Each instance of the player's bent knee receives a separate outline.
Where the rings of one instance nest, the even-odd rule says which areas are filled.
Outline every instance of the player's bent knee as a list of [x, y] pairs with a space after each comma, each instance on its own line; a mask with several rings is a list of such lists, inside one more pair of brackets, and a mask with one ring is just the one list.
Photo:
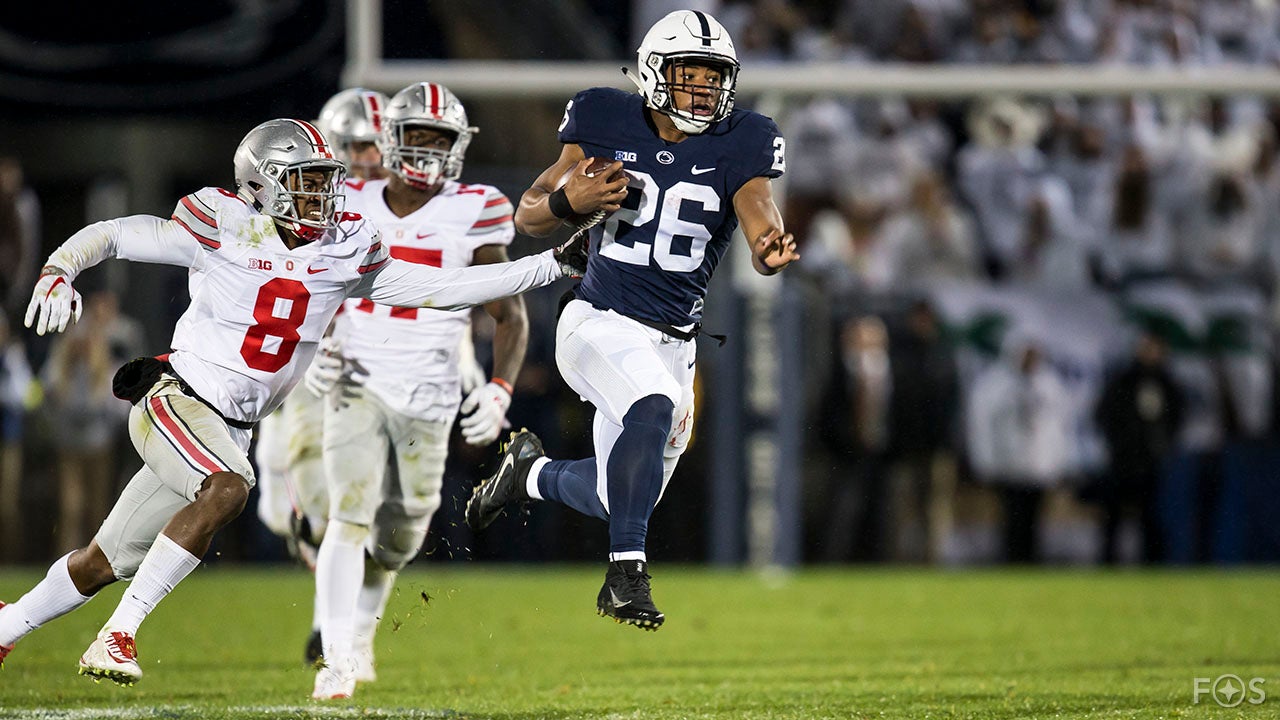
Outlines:
[[250, 485], [244, 477], [235, 472], [220, 472], [209, 475], [204, 481], [196, 497], [197, 502], [203, 503], [224, 522], [228, 522], [238, 516], [246, 504], [250, 493]]
[[631, 424], [642, 424], [660, 427], [665, 434], [671, 426], [675, 404], [666, 394], [652, 394], [635, 401], [627, 411], [623, 419], [624, 426]]
[[398, 572], [408, 565], [416, 556], [426, 535], [424, 535], [416, 542], [412, 543], [412, 547], [406, 547], [398, 544], [394, 547], [389, 547], [384, 544], [379, 544], [368, 552], [371, 560], [387, 571]]
[[67, 570], [78, 592], [84, 595], [91, 595], [117, 580], [117, 574], [104, 553], [94, 540], [86, 547], [72, 552], [67, 560]]
[[410, 563], [417, 555], [425, 541], [431, 515], [410, 519], [409, 525], [379, 531], [367, 549], [370, 557], [379, 565], [389, 571], [398, 572]]

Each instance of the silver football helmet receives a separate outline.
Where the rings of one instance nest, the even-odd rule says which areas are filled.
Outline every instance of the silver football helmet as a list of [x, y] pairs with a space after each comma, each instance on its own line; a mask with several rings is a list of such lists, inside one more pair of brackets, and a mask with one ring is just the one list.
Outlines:
[[[382, 146], [384, 166], [410, 186], [421, 189], [434, 187], [446, 180], [455, 180], [461, 175], [465, 153], [473, 134], [479, 130], [469, 125], [465, 109], [455, 95], [443, 85], [421, 82], [404, 88], [392, 97], [385, 114]], [[449, 150], [411, 146], [405, 142], [404, 134], [408, 127], [427, 127], [452, 134], [455, 138]]]
[[[713, 124], [729, 116], [733, 109], [739, 66], [734, 45], [726, 29], [710, 15], [701, 11], [679, 10], [667, 15], [652, 26], [638, 47], [638, 77], [623, 69], [638, 87], [649, 107], [670, 117], [678, 129], [687, 134], [700, 134]], [[718, 69], [721, 75], [720, 86], [701, 86], [684, 84], [673, 74], [674, 81], [668, 82], [666, 69], [683, 63], [705, 65]], [[698, 115], [691, 110], [681, 110], [676, 107], [674, 91], [692, 92], [695, 88], [708, 88], [717, 100], [710, 113]]]
[[[234, 168], [238, 196], [305, 241], [316, 240], [336, 224], [344, 198], [340, 188], [346, 173], [345, 167], [334, 155], [328, 142], [319, 130], [305, 120], [277, 119], [265, 122], [251, 130], [240, 143], [234, 154]], [[321, 187], [307, 186], [302, 174], [316, 171], [324, 173], [324, 183]]]
[[335, 155], [352, 169], [353, 163], [349, 150], [353, 143], [377, 143], [381, 140], [385, 111], [388, 104], [388, 98], [382, 93], [362, 88], [351, 88], [337, 93], [324, 104], [316, 124], [328, 140], [333, 143]]

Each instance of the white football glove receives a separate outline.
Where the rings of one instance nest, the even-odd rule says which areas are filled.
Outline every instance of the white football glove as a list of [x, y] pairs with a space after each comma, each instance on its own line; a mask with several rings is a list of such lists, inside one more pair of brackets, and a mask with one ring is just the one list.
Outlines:
[[326, 336], [321, 341], [316, 355], [306, 372], [304, 376], [303, 383], [307, 390], [318, 397], [324, 397], [333, 390], [343, 377], [345, 363], [342, 355], [340, 342], [331, 336]]
[[582, 226], [564, 243], [553, 250], [553, 257], [558, 262], [564, 277], [573, 278], [582, 278], [586, 272], [589, 258], [590, 242], [588, 229], [599, 220], [595, 220]]
[[511, 395], [501, 386], [493, 382], [489, 382], [470, 393], [461, 405], [460, 411], [463, 416], [460, 422], [463, 438], [469, 444], [479, 446], [488, 445], [498, 438], [504, 426], [506, 413], [511, 403]]
[[468, 395], [486, 382], [487, 376], [484, 369], [476, 359], [474, 342], [469, 331], [464, 333], [459, 344], [457, 362], [462, 392]]
[[34, 326], [38, 335], [43, 335], [47, 332], [63, 332], [70, 322], [79, 321], [84, 305], [80, 295], [72, 286], [68, 278], [60, 272], [42, 274], [38, 280], [24, 318], [25, 327], [31, 328], [39, 315], [39, 320]]

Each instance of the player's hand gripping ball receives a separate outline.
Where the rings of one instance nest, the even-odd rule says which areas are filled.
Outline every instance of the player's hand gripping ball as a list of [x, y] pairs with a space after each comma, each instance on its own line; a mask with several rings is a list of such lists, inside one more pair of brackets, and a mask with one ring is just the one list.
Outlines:
[[[574, 213], [564, 219], [563, 223], [579, 230], [590, 228], [607, 218], [611, 211], [601, 209], [591, 213]], [[606, 172], [615, 161], [602, 157], [586, 158], [587, 163], [583, 174], [590, 178], [596, 178]], [[557, 184], [556, 189], [563, 188], [580, 166], [576, 165], [563, 175]], [[627, 176], [625, 172], [620, 165], [613, 173], [606, 178], [604, 182], [615, 182]]]

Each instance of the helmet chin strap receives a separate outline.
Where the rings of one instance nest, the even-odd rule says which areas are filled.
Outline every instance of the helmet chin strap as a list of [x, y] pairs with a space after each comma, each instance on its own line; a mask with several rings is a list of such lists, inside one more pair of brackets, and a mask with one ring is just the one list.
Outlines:
[[308, 226], [294, 220], [288, 220], [280, 218], [273, 218], [278, 226], [284, 229], [305, 243], [313, 242], [321, 238], [324, 233], [323, 229]]
[[668, 116], [676, 127], [687, 135], [697, 135], [703, 133], [711, 124], [706, 121], [693, 121], [675, 114], [668, 114]]

